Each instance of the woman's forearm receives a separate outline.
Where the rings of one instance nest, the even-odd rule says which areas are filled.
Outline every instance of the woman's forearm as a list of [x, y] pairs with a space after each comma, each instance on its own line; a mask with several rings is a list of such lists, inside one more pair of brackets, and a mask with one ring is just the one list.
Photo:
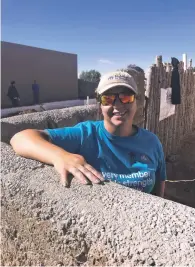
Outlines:
[[24, 157], [33, 159], [49, 164], [54, 164], [56, 158], [67, 153], [68, 155], [68, 152], [67, 152], [61, 148], [49, 142], [49, 136], [43, 131], [29, 129], [18, 133], [14, 135], [10, 141], [10, 143], [17, 154]]

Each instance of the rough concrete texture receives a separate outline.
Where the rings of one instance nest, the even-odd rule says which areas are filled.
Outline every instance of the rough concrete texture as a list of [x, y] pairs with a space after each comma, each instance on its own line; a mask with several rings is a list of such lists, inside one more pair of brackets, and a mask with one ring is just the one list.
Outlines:
[[84, 186], [77, 184], [73, 179], [73, 186], [69, 189], [65, 188], [59, 184], [57, 175], [52, 167], [46, 167], [33, 170], [26, 170], [2, 175], [2, 220], [3, 224], [2, 235], [2, 265], [59, 265], [121, 265], [129, 264], [129, 266], [143, 265], [156, 266], [174, 266], [178, 265], [195, 266], [195, 209], [120, 186], [113, 183], [108, 183], [104, 185]]
[[97, 104], [97, 100], [95, 99], [90, 99], [88, 100], [86, 99], [82, 100], [78, 99], [76, 100], [71, 100], [54, 102], [46, 103], [42, 103], [38, 105], [25, 106], [21, 106], [13, 108], [6, 108], [1, 110], [1, 117], [4, 118], [12, 116], [19, 115], [22, 113], [25, 114], [26, 111], [33, 110], [36, 112], [47, 111], [49, 110], [60, 109], [71, 107], [87, 105], [87, 101], [88, 101], [88, 104], [93, 105], [93, 104]]
[[34, 170], [38, 168], [43, 168], [44, 166], [44, 164], [34, 160], [24, 158], [17, 155], [16, 155], [11, 146], [5, 143], [1, 142], [1, 173], [4, 174], [13, 174], [20, 170], [26, 170], [26, 171], [30, 170]]
[[3, 142], [9, 142], [10, 138], [16, 133], [27, 128], [38, 129], [53, 128], [58, 127], [71, 126], [76, 124], [85, 120], [96, 120], [97, 114], [97, 105], [91, 105], [89, 106], [82, 106], [62, 109], [58, 110], [54, 110], [34, 113], [32, 114], [25, 114], [17, 116], [2, 119], [1, 122], [2, 129], [1, 136]]

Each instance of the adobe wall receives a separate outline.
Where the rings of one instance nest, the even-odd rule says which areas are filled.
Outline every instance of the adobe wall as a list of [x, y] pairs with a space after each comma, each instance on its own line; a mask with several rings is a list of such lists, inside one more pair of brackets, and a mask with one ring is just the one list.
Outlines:
[[1, 102], [2, 108], [11, 106], [11, 102], [7, 96], [8, 87], [13, 79], [16, 83], [16, 87], [20, 95], [21, 102], [21, 106], [34, 104], [33, 103], [32, 84], [35, 79], [40, 86], [40, 103], [47, 102], [75, 99], [79, 98], [78, 97], [77, 61], [77, 55], [33, 47], [22, 45], [6, 42], [1, 42], [1, 69], [2, 73], [1, 90]]

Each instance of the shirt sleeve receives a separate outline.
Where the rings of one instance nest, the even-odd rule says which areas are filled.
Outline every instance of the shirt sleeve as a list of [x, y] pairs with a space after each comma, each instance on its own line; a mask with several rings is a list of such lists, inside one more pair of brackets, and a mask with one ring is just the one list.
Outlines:
[[53, 129], [45, 129], [45, 130], [49, 135], [51, 139], [52, 143], [58, 146], [71, 153], [79, 153], [81, 147], [83, 136], [81, 127], [78, 126], [80, 125], [77, 125], [73, 127], [68, 127]]
[[158, 159], [158, 165], [156, 173], [157, 179], [159, 179], [161, 181], [165, 181], [167, 178], [166, 170], [166, 166], [164, 154], [162, 145], [160, 141], [159, 142], [159, 149], [158, 156], [159, 154]]

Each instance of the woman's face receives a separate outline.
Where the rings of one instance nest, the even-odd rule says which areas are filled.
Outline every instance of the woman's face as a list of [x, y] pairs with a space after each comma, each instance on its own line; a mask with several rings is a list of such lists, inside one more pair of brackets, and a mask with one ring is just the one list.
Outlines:
[[[113, 104], [114, 105], [102, 105], [101, 103], [101, 108], [104, 119], [106, 121], [116, 127], [118, 127], [124, 124], [124, 123], [132, 121], [136, 112], [137, 107], [136, 104], [136, 98], [132, 103], [128, 103], [124, 104], [120, 101], [118, 96]], [[134, 93], [129, 89], [128, 88], [119, 86], [120, 87], [115, 87], [105, 92], [104, 95], [120, 94], [129, 95], [133, 95]]]

